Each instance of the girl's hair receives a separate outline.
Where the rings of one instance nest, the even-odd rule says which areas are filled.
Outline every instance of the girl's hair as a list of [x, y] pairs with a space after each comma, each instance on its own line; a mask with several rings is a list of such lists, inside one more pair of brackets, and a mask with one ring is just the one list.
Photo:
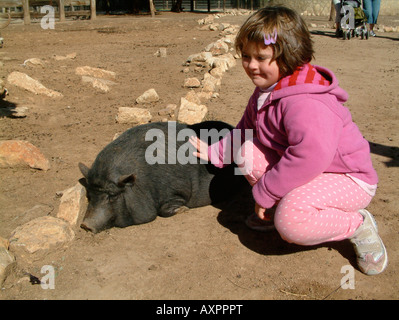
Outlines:
[[241, 53], [248, 42], [254, 42], [260, 45], [265, 45], [265, 39], [274, 39], [271, 45], [273, 46], [273, 56], [272, 61], [276, 60], [279, 68], [281, 78], [290, 75], [299, 67], [311, 61], [314, 53], [312, 40], [308, 29], [305, 23], [298, 13], [291, 9], [281, 6], [268, 6], [257, 11], [247, 19], [247, 20], [242, 26], [236, 38], [235, 47], [237, 52]]

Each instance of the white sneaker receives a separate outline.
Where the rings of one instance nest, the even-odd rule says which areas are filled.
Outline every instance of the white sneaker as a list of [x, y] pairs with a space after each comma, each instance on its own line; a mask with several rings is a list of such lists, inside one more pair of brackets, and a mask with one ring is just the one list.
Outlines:
[[362, 224], [354, 233], [350, 240], [354, 246], [355, 251], [357, 256], [357, 260], [359, 268], [362, 272], [368, 275], [375, 275], [384, 271], [388, 263], [388, 259], [386, 249], [381, 239], [378, 234], [378, 230], [376, 222], [371, 213], [364, 209], [358, 211], [365, 218]]

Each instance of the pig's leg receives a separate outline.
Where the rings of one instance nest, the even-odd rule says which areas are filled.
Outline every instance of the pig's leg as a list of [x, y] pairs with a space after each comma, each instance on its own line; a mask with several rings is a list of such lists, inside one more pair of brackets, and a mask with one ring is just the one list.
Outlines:
[[172, 199], [174, 200], [170, 200], [162, 205], [159, 212], [159, 215], [163, 217], [168, 217], [172, 216], [176, 214], [182, 213], [188, 210], [189, 208], [185, 206], [186, 202], [184, 199]]

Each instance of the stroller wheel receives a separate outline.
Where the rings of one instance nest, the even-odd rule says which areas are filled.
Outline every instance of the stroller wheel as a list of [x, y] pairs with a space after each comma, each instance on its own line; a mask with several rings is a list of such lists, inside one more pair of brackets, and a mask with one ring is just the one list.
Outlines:
[[363, 29], [362, 32], [361, 37], [362, 41], [364, 39], [368, 40], [369, 38], [369, 31], [367, 29]]

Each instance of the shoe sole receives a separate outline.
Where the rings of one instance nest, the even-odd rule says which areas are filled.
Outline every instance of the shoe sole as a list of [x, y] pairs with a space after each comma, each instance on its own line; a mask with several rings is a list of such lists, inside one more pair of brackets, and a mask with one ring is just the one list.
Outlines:
[[249, 216], [245, 221], [246, 226], [251, 229], [260, 232], [269, 232], [275, 230], [275, 228], [274, 224], [268, 226], [259, 224], [258, 223], [257, 225], [255, 221], [258, 219], [261, 221], [261, 220], [262, 219], [257, 218], [256, 214], [253, 214]]

